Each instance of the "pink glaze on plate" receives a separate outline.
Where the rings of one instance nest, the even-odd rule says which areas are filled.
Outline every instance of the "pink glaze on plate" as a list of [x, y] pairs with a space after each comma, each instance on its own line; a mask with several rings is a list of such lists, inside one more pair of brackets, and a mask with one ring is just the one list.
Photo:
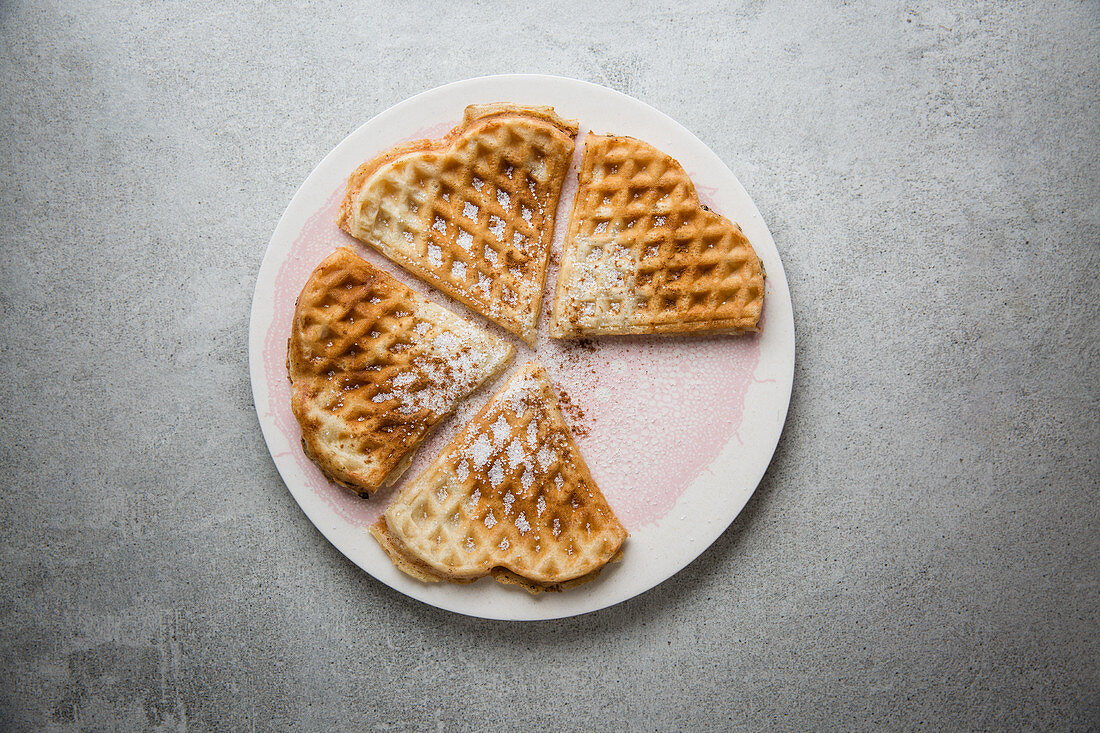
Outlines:
[[[548, 339], [546, 321], [556, 277], [553, 258], [547, 280], [547, 292], [536, 350], [513, 338], [518, 356], [512, 367], [535, 358], [544, 364], [553, 380], [566, 392], [575, 408], [566, 410], [593, 476], [627, 530], [659, 521], [671, 510], [682, 493], [718, 456], [728, 441], [739, 438], [746, 392], [753, 380], [760, 354], [759, 336], [606, 338], [581, 342], [565, 342]], [[287, 258], [280, 264], [272, 294], [275, 317], [266, 336], [263, 355], [270, 385], [267, 412], [292, 446], [300, 446], [300, 429], [290, 409], [290, 391], [285, 369], [287, 340], [296, 299], [314, 267], [340, 245], [353, 247], [360, 255], [392, 273], [415, 290], [481, 324], [487, 322], [409, 275], [338, 229], [334, 219], [344, 192], [342, 184], [319, 210], [305, 220]], [[417, 475], [503, 381], [498, 380], [467, 400], [455, 415], [443, 421], [425, 441], [404, 477], [394, 486], [364, 500], [329, 482], [299, 448], [293, 448], [294, 458], [307, 477], [308, 486], [352, 525], [366, 527], [377, 518], [401, 483]], [[576, 185], [574, 174], [563, 189], [558, 226], [561, 235]], [[418, 130], [415, 137], [442, 135], [451, 128], [449, 124]], [[707, 188], [698, 187], [708, 205]]]

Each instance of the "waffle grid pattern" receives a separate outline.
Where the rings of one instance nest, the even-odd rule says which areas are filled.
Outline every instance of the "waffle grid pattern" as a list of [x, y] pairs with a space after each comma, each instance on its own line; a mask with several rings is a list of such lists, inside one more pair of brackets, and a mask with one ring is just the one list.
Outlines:
[[[420, 443], [428, 431], [464, 397], [495, 372], [512, 353], [511, 346], [428, 301], [346, 249], [338, 250], [316, 268], [299, 298], [289, 350], [288, 368], [294, 391], [293, 407], [309, 451], [317, 461], [320, 452], [344, 455], [345, 462], [359, 462], [367, 475], [380, 480]], [[450, 334], [472, 358], [460, 364], [433, 348], [443, 334]]]
[[717, 330], [754, 330], [762, 307], [764, 290], [762, 264], [738, 225], [700, 206], [691, 180], [675, 160], [646, 144], [628, 137], [588, 136], [555, 299], [551, 331], [553, 336]]
[[519, 371], [448, 446], [416, 481], [404, 488], [385, 513], [387, 524], [411, 554], [450, 579], [479, 577], [500, 566], [536, 583], [555, 583], [581, 577], [605, 565], [616, 553], [627, 535], [591, 477], [557, 405], [550, 383], [541, 367], [531, 364]]
[[571, 138], [549, 122], [538, 119], [490, 118], [476, 123], [456, 138], [446, 150], [413, 151], [387, 163], [370, 176], [358, 193], [353, 234], [427, 281], [525, 339], [532, 340], [541, 301], [557, 199], [573, 148]]

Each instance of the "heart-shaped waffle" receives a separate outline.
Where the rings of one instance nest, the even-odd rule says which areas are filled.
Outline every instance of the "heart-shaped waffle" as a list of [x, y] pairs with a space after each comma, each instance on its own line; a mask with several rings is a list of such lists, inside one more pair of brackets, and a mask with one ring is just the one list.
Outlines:
[[763, 304], [765, 275], [759, 258], [738, 225], [700, 205], [693, 182], [675, 159], [646, 143], [630, 137], [588, 135], [556, 287], [549, 334], [556, 338], [630, 334], [757, 331]]
[[428, 432], [461, 401], [512, 360], [513, 345], [420, 296], [382, 270], [377, 269], [344, 247], [322, 261], [309, 277], [297, 301], [288, 346], [287, 367], [292, 386], [292, 409], [302, 429], [304, 450], [330, 479], [363, 496], [397, 479]]
[[396, 147], [363, 164], [350, 176], [337, 221], [340, 227], [419, 277], [534, 345], [558, 198], [573, 153], [577, 124], [558, 117], [551, 107], [527, 107], [499, 104], [467, 107], [463, 122], [440, 140], [423, 140]]
[[422, 580], [467, 582], [491, 573], [501, 582], [519, 584], [533, 592], [561, 589], [562, 584], [591, 579], [605, 564], [616, 557], [627, 534], [593, 480], [559, 408], [556, 394], [543, 368], [532, 362], [521, 368], [441, 452], [424, 472], [403, 487], [371, 531], [401, 570]]

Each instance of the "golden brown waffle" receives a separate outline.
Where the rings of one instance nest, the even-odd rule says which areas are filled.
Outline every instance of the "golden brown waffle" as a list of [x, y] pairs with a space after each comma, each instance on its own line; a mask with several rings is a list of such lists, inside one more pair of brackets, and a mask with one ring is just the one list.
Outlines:
[[[369, 531], [376, 539], [398, 569], [414, 578], [423, 582], [439, 582], [445, 580], [453, 583], [466, 584], [473, 582], [479, 578], [448, 578], [435, 571], [432, 567], [411, 555], [401, 542], [391, 534], [384, 516], [369, 527]], [[571, 580], [555, 583], [540, 583], [523, 577], [503, 567], [495, 567], [490, 572], [493, 578], [501, 584], [518, 586], [533, 594], [544, 592], [559, 592], [595, 580], [602, 570], [602, 566], [591, 572]], [[614, 563], [622, 560], [621, 549], [608, 561]]]
[[563, 120], [549, 107], [522, 107], [498, 104], [467, 107], [464, 121], [441, 140], [423, 140], [399, 146], [363, 164], [350, 177], [337, 220], [340, 227], [431, 284], [534, 345], [558, 198], [571, 158], [578, 129], [575, 122]]
[[310, 276], [297, 301], [288, 347], [287, 368], [292, 387], [292, 408], [301, 428], [304, 450], [330, 479], [363, 496], [397, 479], [428, 432], [463, 399], [498, 372], [513, 358], [513, 345], [424, 298], [343, 247], [320, 263]]
[[555, 590], [580, 579], [588, 580], [617, 555], [627, 534], [593, 480], [560, 411], [554, 390], [541, 366], [531, 362], [515, 374], [417, 478], [405, 485], [384, 513], [384, 522], [371, 530], [401, 570], [422, 580], [468, 581], [490, 574], [505, 583], [519, 584], [531, 591]]
[[762, 264], [738, 225], [700, 205], [693, 183], [677, 161], [648, 144], [631, 137], [588, 135], [556, 288], [549, 334], [556, 339], [600, 335], [708, 332], [757, 331], [764, 299], [764, 273]]

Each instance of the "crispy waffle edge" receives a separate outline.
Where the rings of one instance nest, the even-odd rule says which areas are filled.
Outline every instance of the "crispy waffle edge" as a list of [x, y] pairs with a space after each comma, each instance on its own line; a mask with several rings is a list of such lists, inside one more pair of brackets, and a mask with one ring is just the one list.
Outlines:
[[[464, 585], [475, 582], [484, 576], [469, 578], [448, 577], [411, 555], [401, 542], [391, 531], [383, 514], [368, 530], [398, 570], [415, 579], [425, 583], [447, 582]], [[489, 576], [502, 585], [511, 585], [518, 586], [532, 595], [537, 595], [544, 592], [561, 592], [594, 581], [604, 569], [605, 565], [589, 573], [570, 580], [549, 584], [537, 582], [524, 577], [504, 567], [494, 567], [489, 572]], [[622, 562], [623, 552], [621, 547], [607, 564]]]

